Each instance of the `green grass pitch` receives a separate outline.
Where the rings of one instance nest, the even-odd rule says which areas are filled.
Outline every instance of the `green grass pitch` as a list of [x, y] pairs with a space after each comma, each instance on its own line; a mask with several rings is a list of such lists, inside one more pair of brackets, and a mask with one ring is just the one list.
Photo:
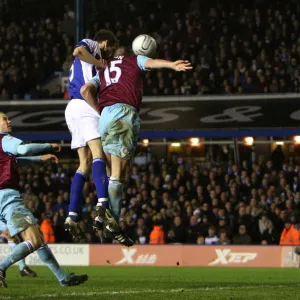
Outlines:
[[103, 299], [153, 300], [190, 299], [253, 299], [257, 300], [268, 299], [294, 299], [300, 299], [300, 269], [282, 269], [210, 268], [161, 267], [117, 267], [76, 267], [64, 268], [70, 272], [83, 273], [89, 274], [89, 281], [80, 286], [61, 288], [54, 277], [46, 267], [38, 267], [32, 268], [38, 272], [38, 278], [21, 278], [16, 267], [12, 267], [7, 274], [8, 289], [0, 289], [0, 299], [34, 299], [39, 300], [50, 299], [70, 299], [74, 300]]

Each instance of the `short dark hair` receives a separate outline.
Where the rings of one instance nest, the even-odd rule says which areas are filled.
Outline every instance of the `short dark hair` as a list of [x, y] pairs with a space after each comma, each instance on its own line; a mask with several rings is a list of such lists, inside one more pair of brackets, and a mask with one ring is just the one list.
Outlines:
[[116, 36], [112, 31], [103, 29], [101, 30], [99, 30], [95, 35], [94, 40], [99, 41], [97, 42], [105, 41], [107, 40], [110, 46], [113, 46], [118, 45], [118, 40]]
[[[119, 46], [115, 51], [114, 55], [117, 56], [117, 53], [119, 57], [120, 56], [129, 55], [133, 53], [133, 52], [130, 51], [130, 49], [123, 46]], [[122, 54], [119, 54], [120, 53]]]

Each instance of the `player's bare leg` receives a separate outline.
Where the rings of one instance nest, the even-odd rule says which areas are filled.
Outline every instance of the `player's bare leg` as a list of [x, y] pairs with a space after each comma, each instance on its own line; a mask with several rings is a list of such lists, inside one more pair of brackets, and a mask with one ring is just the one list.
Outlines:
[[80, 213], [83, 197], [83, 188], [86, 181], [87, 176], [89, 173], [92, 160], [92, 156], [88, 146], [84, 147], [81, 147], [77, 149], [79, 160], [79, 167], [76, 172], [72, 182], [70, 199], [69, 214], [65, 222], [64, 226], [67, 231], [69, 231], [72, 237], [73, 241], [81, 243], [86, 242], [86, 237], [84, 233], [80, 227], [78, 221], [79, 221]]
[[103, 152], [101, 141], [100, 139], [95, 139], [88, 142], [88, 145], [91, 151], [93, 159], [92, 170], [93, 179], [96, 187], [96, 191], [98, 199], [98, 202], [96, 207], [96, 211], [97, 217], [103, 219], [104, 225], [114, 229], [115, 230], [119, 230], [119, 225], [117, 220], [112, 213], [110, 209], [108, 197], [108, 180], [106, 170], [106, 161], [105, 156]]

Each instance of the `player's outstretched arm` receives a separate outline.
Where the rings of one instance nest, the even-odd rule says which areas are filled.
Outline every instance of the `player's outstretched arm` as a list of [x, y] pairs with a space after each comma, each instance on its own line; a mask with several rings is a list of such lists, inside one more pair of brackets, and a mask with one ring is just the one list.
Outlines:
[[44, 162], [51, 162], [58, 163], [58, 159], [55, 155], [51, 154], [45, 154], [47, 155], [38, 156], [18, 157], [16, 158], [19, 165], [24, 166], [29, 165], [33, 163]]
[[85, 100], [94, 110], [98, 111], [97, 104], [97, 89], [95, 85], [91, 82], [87, 82], [84, 86], [81, 87], [80, 92], [82, 96]]
[[173, 62], [171, 61], [160, 59], [152, 59], [150, 58], [145, 61], [144, 66], [146, 70], [159, 69], [165, 68], [174, 70], [175, 71], [182, 71], [184, 72], [193, 68], [190, 62], [186, 60], [178, 60]]
[[98, 60], [91, 55], [87, 49], [83, 46], [78, 46], [80, 47], [76, 47], [73, 52], [73, 56], [76, 57], [82, 61], [83, 61], [87, 63], [92, 64], [99, 68], [105, 68], [106, 66], [106, 61], [102, 59]]
[[61, 150], [61, 145], [57, 144], [47, 144], [49, 143], [42, 144], [32, 143], [30, 144], [22, 144], [17, 146], [15, 155], [28, 156], [36, 155], [37, 154], [47, 151], [60, 152]]

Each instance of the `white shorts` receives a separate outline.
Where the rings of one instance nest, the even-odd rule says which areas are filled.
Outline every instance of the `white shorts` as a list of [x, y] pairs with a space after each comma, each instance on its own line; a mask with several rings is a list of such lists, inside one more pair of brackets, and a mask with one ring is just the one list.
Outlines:
[[98, 128], [100, 115], [85, 101], [81, 99], [72, 99], [68, 104], [65, 111], [65, 117], [67, 125], [72, 136], [71, 149], [75, 149], [86, 146], [88, 141], [101, 137]]

